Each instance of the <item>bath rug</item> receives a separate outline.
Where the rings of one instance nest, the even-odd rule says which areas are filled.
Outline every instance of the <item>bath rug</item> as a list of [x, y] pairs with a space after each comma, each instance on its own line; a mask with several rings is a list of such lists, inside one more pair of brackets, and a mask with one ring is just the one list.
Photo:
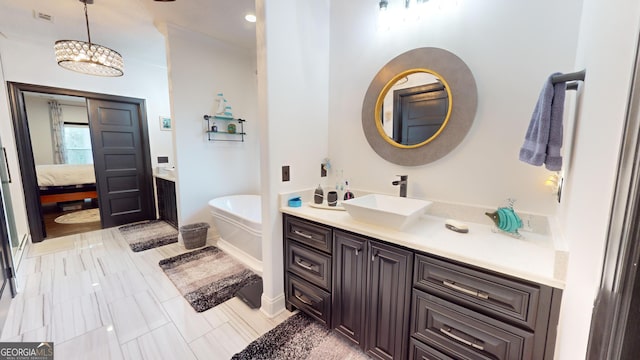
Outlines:
[[358, 360], [370, 359], [367, 355], [354, 345], [341, 338], [336, 334], [304, 313], [300, 311], [251, 343], [242, 351], [234, 355], [231, 359], [242, 360], [250, 359], [255, 360], [300, 360], [304, 359], [331, 360], [341, 360], [345, 359]]
[[61, 224], [80, 224], [85, 223], [96, 222], [100, 221], [100, 213], [98, 208], [93, 208], [95, 209], [91, 209], [76, 211], [63, 215], [59, 216], [54, 219], [54, 222]]
[[132, 251], [137, 252], [177, 242], [178, 240], [178, 231], [172, 226], [161, 220], [154, 220], [122, 226], [118, 228], [125, 240], [129, 245]]
[[237, 292], [246, 286], [262, 281], [262, 279], [238, 261], [214, 246], [208, 246], [198, 250], [161, 260], [159, 265], [183, 296], [197, 312], [203, 312], [235, 296]]

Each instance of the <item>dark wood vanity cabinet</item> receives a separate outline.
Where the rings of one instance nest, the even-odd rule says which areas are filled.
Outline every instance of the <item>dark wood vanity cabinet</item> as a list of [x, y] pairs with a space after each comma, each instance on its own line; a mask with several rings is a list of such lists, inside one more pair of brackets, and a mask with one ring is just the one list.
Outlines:
[[373, 357], [381, 359], [405, 359], [408, 353], [407, 344], [408, 340], [413, 252], [354, 234], [288, 215], [284, 215], [285, 268], [285, 302], [288, 310], [300, 309], [341, 334]]
[[178, 225], [177, 206], [175, 182], [161, 178], [156, 177], [156, 187], [157, 195], [158, 215], [159, 219], [168, 223], [177, 229]]
[[366, 317], [365, 312], [366, 277], [368, 261], [367, 254], [367, 240], [360, 237], [336, 231], [334, 246], [334, 282], [333, 293], [334, 297], [333, 306], [333, 325], [334, 329], [358, 346], [364, 349], [364, 334]]
[[335, 330], [360, 347], [371, 356], [382, 359], [404, 359], [406, 355], [406, 340], [408, 336], [408, 329], [412, 264], [413, 260], [412, 252], [371, 239], [334, 229], [334, 279], [332, 308], [333, 316], [333, 326]]
[[561, 291], [550, 287], [505, 276], [417, 253], [415, 261], [412, 302], [410, 359], [485, 359], [510, 360], [531, 359], [552, 360], [555, 343], [555, 328], [558, 319]]
[[562, 291], [558, 289], [400, 247], [375, 239], [341, 230], [285, 214], [284, 225], [286, 306], [288, 310], [300, 309], [317, 319], [360, 348], [373, 358], [384, 359], [547, 360], [552, 360]]
[[285, 215], [283, 232], [284, 236], [285, 286], [285, 307], [291, 311], [296, 308], [301, 310], [323, 323], [327, 328], [331, 326], [332, 250], [332, 242], [333, 232], [332, 228], [305, 220]]

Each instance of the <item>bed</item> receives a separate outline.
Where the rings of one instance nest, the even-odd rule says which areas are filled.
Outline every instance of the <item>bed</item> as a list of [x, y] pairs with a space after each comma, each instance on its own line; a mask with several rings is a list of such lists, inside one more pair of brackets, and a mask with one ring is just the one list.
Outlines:
[[40, 191], [40, 197], [41, 203], [53, 203], [82, 200], [90, 198], [92, 199], [97, 198], [96, 183], [94, 169], [92, 164], [84, 165], [60, 164], [54, 165], [36, 165], [37, 180]]

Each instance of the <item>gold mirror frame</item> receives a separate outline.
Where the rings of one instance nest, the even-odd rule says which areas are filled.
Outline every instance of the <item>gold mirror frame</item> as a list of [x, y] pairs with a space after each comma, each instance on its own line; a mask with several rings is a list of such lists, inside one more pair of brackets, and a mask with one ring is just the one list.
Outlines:
[[[452, 94], [448, 83], [442, 76], [433, 70], [421, 68], [410, 69], [398, 74], [389, 81], [381, 91], [376, 102], [375, 109], [375, 123], [380, 136], [384, 138], [387, 142], [393, 146], [404, 149], [411, 149], [420, 147], [430, 142], [438, 136], [445, 128], [451, 116], [453, 101]], [[435, 76], [438, 80], [442, 82], [447, 93], [448, 99], [448, 109], [442, 124], [436, 133], [435, 133], [430, 137], [419, 143], [411, 145], [405, 145], [397, 142], [384, 131], [381, 115], [382, 111], [382, 105], [389, 90], [401, 79], [405, 77], [417, 73], [427, 73]]]
[[[424, 165], [444, 157], [460, 144], [471, 128], [477, 109], [477, 88], [472, 72], [458, 56], [446, 50], [438, 48], [426, 47], [411, 50], [401, 54], [387, 63], [376, 75], [372, 81], [365, 95], [362, 108], [362, 125], [365, 136], [370, 145], [377, 154], [388, 161], [398, 165], [411, 166]], [[380, 119], [378, 103], [381, 94], [390, 81], [401, 74], [415, 69], [425, 69], [437, 74], [439, 78], [445, 81], [450, 100], [446, 126], [441, 127], [439, 134], [422, 143], [408, 146], [390, 142], [387, 135], [382, 136], [378, 124]]]

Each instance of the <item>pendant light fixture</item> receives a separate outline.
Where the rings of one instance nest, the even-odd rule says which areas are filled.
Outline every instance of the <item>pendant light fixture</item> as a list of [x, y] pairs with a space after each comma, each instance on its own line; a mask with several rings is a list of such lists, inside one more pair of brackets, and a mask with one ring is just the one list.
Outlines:
[[54, 46], [57, 64], [64, 68], [73, 71], [85, 74], [109, 77], [117, 77], [123, 75], [123, 60], [121, 55], [117, 52], [108, 48], [91, 42], [87, 9], [87, 4], [93, 4], [93, 0], [78, 0], [84, 4], [84, 9], [87, 31], [88, 42], [77, 40], [62, 40], [56, 41]]

